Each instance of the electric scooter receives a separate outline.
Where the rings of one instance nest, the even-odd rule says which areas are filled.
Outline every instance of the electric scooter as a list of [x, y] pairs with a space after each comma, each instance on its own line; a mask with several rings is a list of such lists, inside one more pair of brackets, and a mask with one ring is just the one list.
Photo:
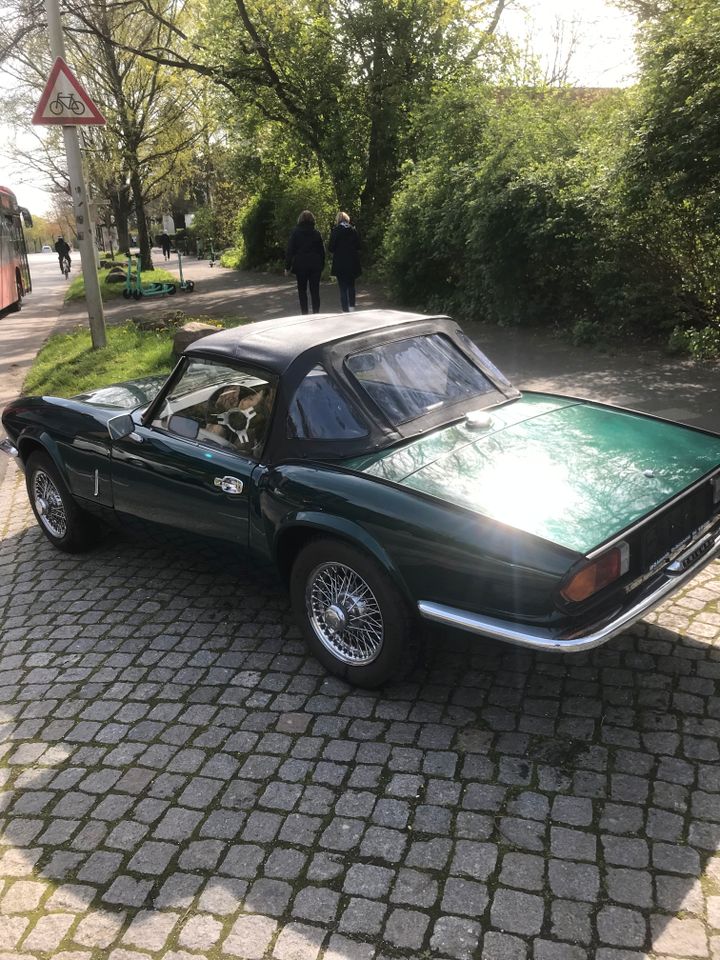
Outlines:
[[131, 262], [133, 258], [129, 257], [128, 264], [128, 277], [123, 294], [127, 299], [131, 296], [136, 300], [146, 297], [173, 295], [176, 293], [176, 284], [168, 282], [154, 282], [143, 284], [141, 277], [142, 261], [139, 255], [137, 259], [134, 283], [130, 293], [125, 293], [129, 288], [128, 284], [131, 282], [132, 270]]
[[196, 283], [192, 280], [185, 280], [183, 275], [182, 260], [182, 255], [178, 249], [178, 261], [180, 281], [179, 285], [179, 289], [184, 292], [193, 292]]

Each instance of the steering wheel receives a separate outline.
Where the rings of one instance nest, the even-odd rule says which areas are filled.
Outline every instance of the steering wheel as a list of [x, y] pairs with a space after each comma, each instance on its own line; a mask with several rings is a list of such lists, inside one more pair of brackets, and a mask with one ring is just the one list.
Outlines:
[[[259, 397], [257, 391], [243, 385], [226, 385], [219, 388], [208, 398], [206, 415], [207, 421], [221, 425], [231, 433], [234, 439], [243, 443], [249, 443], [248, 427], [255, 414], [254, 408], [249, 406], [242, 410], [238, 408], [242, 401], [252, 397]], [[232, 405], [224, 405], [219, 411], [217, 408], [220, 400], [224, 394], [228, 394], [228, 400]]]

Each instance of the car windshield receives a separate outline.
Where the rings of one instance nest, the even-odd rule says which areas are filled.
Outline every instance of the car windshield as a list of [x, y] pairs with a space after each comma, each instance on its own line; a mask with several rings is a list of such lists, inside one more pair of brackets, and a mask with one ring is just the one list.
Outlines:
[[401, 424], [460, 401], [492, 392], [497, 388], [448, 338], [440, 334], [432, 334], [382, 344], [347, 358], [347, 367], [373, 401], [378, 405], [393, 424]]

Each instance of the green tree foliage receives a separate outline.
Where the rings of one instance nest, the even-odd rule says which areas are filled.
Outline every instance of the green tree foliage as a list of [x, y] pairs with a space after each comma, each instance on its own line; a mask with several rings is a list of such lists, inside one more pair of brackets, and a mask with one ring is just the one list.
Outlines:
[[651, 237], [663, 258], [674, 265], [680, 279], [678, 293], [678, 320], [687, 326], [720, 325], [720, 149], [720, 10], [713, 0], [674, 0], [661, 8], [645, 25], [641, 45], [643, 72], [639, 93], [639, 105], [626, 160], [627, 210], [645, 236]]
[[327, 238], [337, 212], [337, 207], [331, 186], [317, 174], [317, 173], [288, 178], [272, 183], [267, 189], [253, 197], [241, 213], [238, 224], [238, 245], [242, 250], [240, 261], [241, 265], [252, 268], [283, 260], [289, 236], [297, 221], [299, 213], [305, 209], [310, 209], [315, 216], [317, 229]]
[[[125, 45], [156, 61], [206, 75], [222, 86], [236, 102], [236, 112], [255, 111], [265, 122], [286, 129], [297, 162], [311, 156], [317, 169], [331, 181], [337, 203], [360, 218], [365, 228], [380, 229], [402, 161], [408, 153], [409, 118], [417, 106], [431, 97], [434, 84], [443, 77], [459, 76], [485, 59], [485, 50], [507, 0], [212, 0], [199, 0], [185, 33], [177, 33], [172, 44], [145, 47], [125, 41]], [[129, 0], [124, 11], [136, 5], [149, 9], [144, 0]]]
[[[118, 5], [109, 0], [93, 0], [91, 4], [66, 0], [62, 11], [69, 64], [90, 92], [108, 121], [105, 127], [86, 127], [82, 133], [85, 165], [94, 197], [109, 200], [122, 247], [128, 247], [128, 218], [134, 213], [143, 263], [151, 267], [151, 239], [148, 221], [149, 206], [172, 191], [173, 184], [189, 175], [195, 145], [204, 129], [196, 108], [197, 96], [189, 77], [129, 49], [133, 42], [149, 49], [164, 48], [176, 34], [177, 11], [164, 9], [163, 15], [149, 3]], [[14, 97], [16, 115], [12, 118], [18, 126], [27, 125], [39, 92], [48, 76], [51, 61], [44, 29], [44, 16], [34, 0], [11, 0], [12, 29], [17, 31], [23, 23], [27, 28], [13, 48], [9, 65], [18, 82]], [[59, 188], [68, 190], [63, 151], [60, 146], [59, 131], [53, 131], [31, 161]], [[9, 40], [7, 24], [0, 24], [0, 47]], [[29, 160], [17, 151], [18, 160]]]
[[[430, 154], [408, 169], [403, 188], [396, 194], [384, 247], [385, 269], [398, 294], [470, 316], [488, 318], [507, 324], [536, 323], [567, 325], [594, 318], [593, 271], [604, 256], [608, 230], [602, 205], [590, 182], [599, 174], [591, 143], [610, 108], [603, 102], [580, 103], [569, 92], [539, 91], [501, 91], [485, 88], [459, 94], [454, 90], [437, 102], [434, 112], [423, 115]], [[451, 110], [455, 120], [445, 121]]]
[[394, 198], [383, 250], [385, 275], [400, 298], [424, 305], [508, 324], [542, 324], [570, 328], [577, 340], [590, 341], [601, 337], [665, 339], [698, 355], [707, 355], [720, 346], [716, 329], [720, 316], [720, 151], [720, 11], [711, 0], [642, 2], [642, 79], [636, 90], [599, 95], [591, 91], [511, 87], [500, 84], [443, 88], [414, 118], [423, 135], [417, 161], [405, 165], [403, 181]]

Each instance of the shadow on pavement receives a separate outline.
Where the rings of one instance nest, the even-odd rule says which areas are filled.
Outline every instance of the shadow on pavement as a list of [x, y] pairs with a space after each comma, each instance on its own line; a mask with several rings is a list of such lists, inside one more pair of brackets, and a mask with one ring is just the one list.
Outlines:
[[220, 556], [200, 557], [115, 538], [81, 558], [59, 554], [30, 526], [0, 543], [0, 704], [4, 823], [0, 840], [1, 911], [0, 947], [33, 957], [91, 948], [123, 960], [155, 956], [183, 960], [196, 956], [315, 958], [350, 960], [390, 957], [554, 957], [638, 960], [650, 949], [675, 956], [708, 956], [704, 895], [720, 882], [716, 851], [720, 836], [718, 654], [710, 636], [705, 641], [663, 626], [684, 624], [702, 608], [713, 566], [654, 625], [644, 624], [591, 654], [571, 657], [536, 655], [496, 643], [434, 631], [429, 659], [407, 683], [378, 691], [360, 691], [326, 675], [300, 644], [284, 592], [273, 576]]

